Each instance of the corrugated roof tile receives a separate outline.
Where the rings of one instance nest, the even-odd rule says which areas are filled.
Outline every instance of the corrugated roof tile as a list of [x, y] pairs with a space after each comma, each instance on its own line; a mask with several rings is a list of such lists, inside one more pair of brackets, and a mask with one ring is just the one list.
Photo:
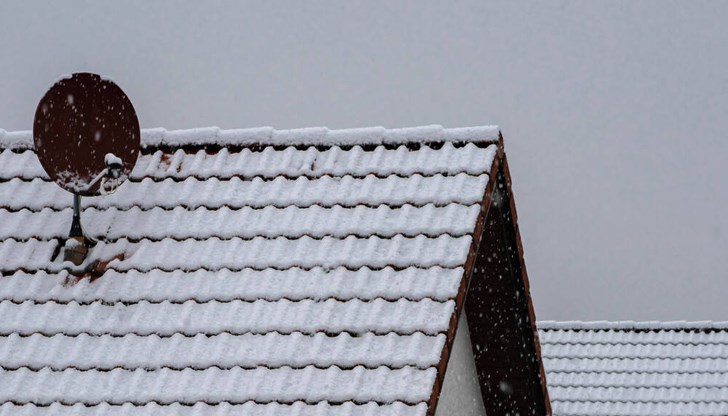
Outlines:
[[[258, 178], [247, 180], [236, 178], [225, 180], [214, 178], [203, 180], [189, 178], [179, 182], [171, 179], [156, 182], [151, 179], [145, 179], [140, 182], [127, 182], [120, 186], [117, 192], [108, 196], [82, 199], [82, 207], [129, 209], [136, 206], [145, 209], [161, 208], [172, 209], [179, 206], [190, 209], [205, 207], [212, 209], [223, 207], [238, 209], [245, 207], [262, 208], [269, 206], [280, 207], [292, 206], [305, 207], [316, 205], [330, 207], [336, 205], [351, 207], [359, 205], [369, 206], [414, 204], [420, 206], [429, 204], [442, 205], [456, 203], [469, 205], [479, 203], [488, 178], [487, 173], [476, 177], [462, 173], [454, 176], [439, 175], [424, 177], [418, 174], [405, 178], [394, 176], [382, 178], [371, 176], [356, 178], [349, 176], [340, 178], [328, 177], [313, 179], [301, 177], [294, 180], [281, 177], [268, 181]], [[73, 197], [54, 183], [37, 178], [27, 182], [18, 178], [0, 183], [0, 208], [11, 210], [27, 209], [38, 212], [44, 208], [63, 209], [71, 207]]]
[[[326, 175], [339, 177], [347, 175], [361, 177], [372, 175], [381, 177], [390, 175], [409, 176], [418, 173], [424, 175], [468, 173], [475, 176], [487, 172], [495, 155], [496, 145], [481, 148], [472, 143], [459, 147], [447, 142], [439, 150], [425, 146], [415, 152], [402, 145], [394, 150], [380, 146], [372, 150], [365, 150], [358, 146], [351, 149], [332, 148], [321, 150], [312, 147], [302, 150], [291, 147], [279, 150], [269, 147], [261, 151], [243, 149], [239, 152], [231, 152], [224, 148], [216, 153], [208, 153], [203, 149], [190, 154], [181, 148], [171, 154], [159, 150], [149, 154], [141, 154], [131, 175], [132, 180], [139, 180], [148, 177], [156, 179], [194, 177], [200, 179], [216, 178], [227, 179], [234, 177], [250, 178], [257, 177], [270, 179], [280, 176], [292, 178], [303, 176], [314, 178]], [[9, 150], [0, 150], [0, 180], [19, 178], [27, 180], [38, 178], [49, 179], [32, 150], [18, 152]]]
[[[4, 369], [15, 369], [26, 367], [33, 369], [50, 368], [58, 371], [71, 367], [81, 370], [93, 369], [108, 370], [116, 368], [135, 369], [152, 369], [169, 368], [173, 369], [218, 367], [226, 369], [234, 367], [252, 368], [263, 366], [271, 368], [288, 367], [301, 368], [311, 365], [321, 368], [330, 367], [351, 368], [361, 365], [370, 368], [385, 366], [392, 368], [411, 366], [422, 369], [436, 366], [445, 340], [445, 334], [429, 335], [418, 332], [408, 335], [366, 333], [360, 336], [343, 333], [333, 336], [323, 333], [305, 334], [298, 332], [283, 334], [275, 332], [235, 335], [225, 332], [210, 336], [201, 334], [187, 336], [180, 333], [162, 337], [156, 334], [144, 336], [129, 334], [120, 336], [80, 334], [76, 336], [61, 334], [47, 336], [36, 333], [29, 336], [22, 336], [16, 333], [0, 338], [0, 361]], [[70, 354], [56, 354], [55, 351], [68, 351]]]
[[[363, 237], [373, 236], [392, 237], [398, 234], [409, 236], [424, 235], [434, 237], [447, 233], [456, 236], [471, 233], [480, 209], [479, 205], [463, 205], [454, 203], [443, 206], [427, 205], [420, 207], [409, 205], [393, 208], [383, 204], [375, 207], [359, 206], [347, 208], [338, 205], [331, 207], [313, 206], [302, 208], [293, 205], [282, 208], [270, 206], [259, 209], [244, 207], [237, 210], [226, 207], [211, 209], [203, 207], [191, 210], [179, 206], [169, 210], [158, 208], [143, 210], [137, 206], [124, 211], [112, 206], [108, 209], [88, 208], [83, 213], [83, 229], [93, 238], [106, 240], [129, 239], [206, 239], [216, 237], [227, 239], [236, 237], [249, 239], [257, 236], [269, 238], [283, 237], [296, 238], [307, 236], [315, 238], [329, 237], [344, 238], [351, 235]], [[0, 223], [5, 225], [0, 231], [0, 240], [13, 238], [22, 240], [34, 238], [44, 240], [64, 238], [68, 235], [68, 224], [74, 212], [69, 208], [58, 211], [46, 208], [38, 212], [28, 210], [12, 211], [0, 209]]]
[[[54, 402], [94, 404], [102, 403], [121, 404], [130, 402], [139, 404], [153, 401], [160, 404], [204, 402], [210, 404], [224, 402], [243, 403], [247, 401], [290, 403], [300, 400], [315, 403], [320, 401], [365, 403], [371, 401], [380, 401], [385, 404], [397, 400], [412, 403], [422, 402], [428, 398], [435, 375], [435, 368], [423, 370], [410, 367], [395, 369], [380, 367], [372, 370], [361, 367], [345, 370], [335, 367], [320, 369], [310, 366], [300, 370], [288, 368], [269, 369], [261, 367], [250, 370], [240, 368], [222, 369], [213, 367], [202, 370], [187, 369], [181, 370], [162, 369], [150, 371], [142, 369], [133, 370], [117, 369], [108, 371], [67, 369], [63, 371], [44, 369], [35, 371], [24, 368], [16, 370], [0, 370], [0, 401], [12, 401], [19, 403], [49, 404]], [[330, 383], [322, 383], [317, 389], [309, 389], [310, 383], [302, 382], [309, 375], [313, 381], [329, 377]], [[111, 386], [126, 386], [126, 388], [108, 388]]]
[[411, 267], [400, 270], [389, 267], [378, 269], [363, 268], [352, 270], [341, 267], [332, 269], [317, 267], [307, 270], [296, 268], [281, 270], [271, 269], [257, 270], [248, 268], [234, 271], [227, 269], [211, 271], [202, 269], [190, 272], [179, 270], [167, 272], [157, 269], [146, 272], [132, 270], [125, 272], [107, 270], [102, 279], [93, 280], [85, 278], [73, 284], [67, 283], [74, 278], [65, 270], [55, 273], [18, 271], [0, 279], [0, 300], [45, 302], [50, 300], [88, 302], [98, 300], [106, 302], [137, 302], [141, 300], [183, 302], [190, 299], [204, 302], [214, 300], [227, 301], [237, 299], [249, 301], [260, 299], [272, 301], [281, 299], [298, 300], [304, 299], [323, 300], [334, 298], [341, 300], [357, 299], [370, 300], [381, 298], [392, 300], [403, 298], [418, 300], [426, 298], [442, 301], [455, 298], [464, 269], [460, 267], [450, 269], [439, 266], [434, 266], [426, 269]]

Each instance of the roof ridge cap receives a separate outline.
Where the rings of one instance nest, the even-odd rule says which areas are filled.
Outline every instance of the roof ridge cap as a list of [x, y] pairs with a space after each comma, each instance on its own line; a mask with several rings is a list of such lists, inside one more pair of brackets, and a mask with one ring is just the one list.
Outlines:
[[[224, 147], [229, 146], [254, 146], [258, 145], [285, 146], [347, 146], [360, 145], [403, 144], [417, 142], [498, 142], [500, 131], [497, 126], [490, 125], [454, 128], [445, 128], [440, 125], [426, 125], [422, 126], [387, 129], [381, 126], [357, 128], [331, 129], [324, 127], [313, 127], [278, 130], [272, 127], [261, 127], [234, 129], [222, 129], [216, 126], [199, 128], [168, 130], [164, 128], [149, 128], [141, 130], [142, 147], [176, 147], [212, 145]], [[24, 150], [33, 148], [32, 130], [8, 131], [0, 129], [0, 149]]]

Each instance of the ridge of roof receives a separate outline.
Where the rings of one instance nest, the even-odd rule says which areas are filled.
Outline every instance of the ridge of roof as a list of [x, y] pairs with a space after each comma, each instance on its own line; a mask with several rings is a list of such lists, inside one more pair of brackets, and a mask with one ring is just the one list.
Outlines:
[[[440, 125], [423, 126], [389, 129], [380, 126], [374, 127], [343, 129], [330, 129], [326, 127], [314, 127], [294, 129], [277, 130], [272, 127], [264, 127], [237, 129], [223, 129], [216, 127], [170, 130], [163, 128], [142, 129], [142, 147], [159, 147], [163, 146], [174, 147], [209, 145], [226, 146], [253, 146], [257, 145], [290, 146], [348, 146], [359, 145], [404, 144], [414, 142], [497, 142], [500, 132], [498, 126], [479, 126], [455, 128], [445, 128]], [[33, 140], [32, 131], [6, 131], [0, 128], [0, 149], [21, 150], [33, 149]]]
[[606, 330], [629, 331], [650, 331], [673, 330], [728, 330], [728, 321], [540, 321], [536, 324], [539, 330], [548, 331], [564, 330], [565, 331], [593, 331]]

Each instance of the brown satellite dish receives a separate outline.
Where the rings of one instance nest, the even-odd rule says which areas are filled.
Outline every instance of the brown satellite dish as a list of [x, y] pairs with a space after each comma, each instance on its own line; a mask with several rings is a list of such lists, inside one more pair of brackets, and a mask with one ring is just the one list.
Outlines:
[[36, 110], [33, 129], [34, 145], [39, 159], [47, 174], [63, 189], [81, 196], [96, 196], [111, 193], [127, 179], [136, 162], [140, 147], [140, 129], [136, 113], [127, 95], [112, 81], [91, 73], [76, 73], [56, 82], [41, 99]]
[[80, 214], [81, 196], [98, 196], [113, 192], [128, 178], [137, 160], [140, 147], [140, 130], [136, 113], [128, 97], [113, 81], [91, 73], [77, 73], [56, 82], [41, 99], [36, 110], [33, 129], [34, 144], [38, 158], [46, 173], [62, 188], [74, 194], [73, 203], [73, 216], [69, 237], [64, 244], [64, 260], [80, 265], [95, 242], [84, 234], [81, 224]]

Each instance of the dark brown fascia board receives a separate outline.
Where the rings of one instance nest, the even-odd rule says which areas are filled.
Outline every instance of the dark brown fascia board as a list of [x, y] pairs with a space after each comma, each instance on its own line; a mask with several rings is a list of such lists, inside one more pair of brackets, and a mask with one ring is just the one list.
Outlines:
[[436, 377], [428, 404], [427, 416], [434, 416], [437, 405], [455, 336], [459, 318], [464, 307], [467, 291], [469, 286], [475, 260], [480, 244], [484, 225], [491, 202], [491, 196], [497, 183], [497, 176], [500, 166], [505, 155], [504, 150], [502, 133], [497, 143], [497, 151], [490, 170], [488, 182], [480, 206], [480, 211], [477, 218], [471, 244], [464, 267], [464, 272], [455, 301], [455, 309], [451, 317], [446, 335], [446, 339], [437, 368]]
[[552, 416], [552, 411], [548, 394], [545, 373], [542, 360], [534, 310], [530, 293], [530, 288], [524, 259], [522, 242], [518, 226], [517, 215], [512, 189], [512, 182], [505, 154], [503, 137], [501, 132], [497, 145], [497, 152], [491, 167], [488, 181], [473, 234], [473, 240], [465, 263], [464, 272], [457, 295], [455, 309], [451, 317], [446, 337], [446, 341], [438, 364], [436, 377], [428, 404], [427, 416], [431, 416], [435, 413], [455, 336], [459, 318], [464, 306], [476, 256], [480, 246], [484, 225], [491, 202], [491, 196], [497, 183], [498, 172], [502, 164], [505, 176], [513, 227], [521, 270], [521, 276], [527, 299], [528, 311], [534, 338], [535, 347], [539, 368], [539, 378], [545, 402], [544, 404], [547, 416]]
[[518, 257], [520, 264], [521, 278], [527, 300], [528, 312], [534, 339], [534, 346], [538, 364], [539, 378], [544, 399], [544, 405], [548, 416], [552, 415], [552, 410], [548, 393], [546, 376], [541, 355], [540, 344], [537, 328], [535, 312], [530, 291], [529, 280], [524, 259], [524, 253], [522, 241], [518, 224], [518, 220], [514, 196], [512, 189], [512, 181], [508, 163], [504, 152], [502, 164], [506, 182], [506, 186], [509, 197], [509, 202], [512, 219], [513, 232], [515, 236]]

